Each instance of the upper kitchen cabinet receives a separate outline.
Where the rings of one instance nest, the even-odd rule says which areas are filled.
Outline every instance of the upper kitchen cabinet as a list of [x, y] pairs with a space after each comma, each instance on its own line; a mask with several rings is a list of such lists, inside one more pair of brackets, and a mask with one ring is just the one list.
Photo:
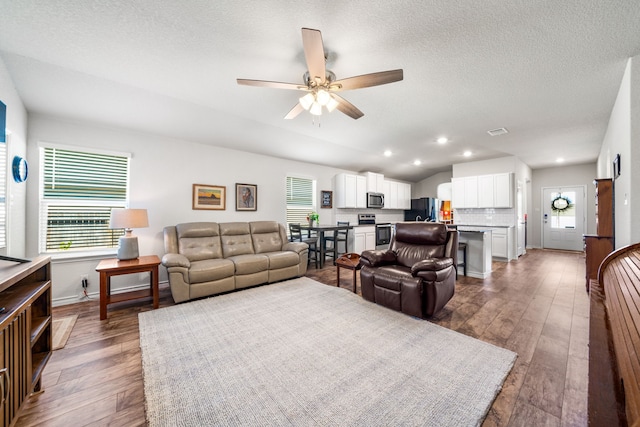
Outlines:
[[384, 193], [384, 188], [385, 182], [383, 174], [371, 172], [366, 172], [365, 176], [366, 178], [366, 192]]
[[514, 208], [514, 175], [511, 173], [494, 174], [494, 208]]
[[334, 184], [336, 208], [366, 208], [367, 181], [365, 177], [352, 174], [343, 173], [335, 175], [334, 179]]
[[468, 177], [456, 178], [452, 178], [452, 208], [478, 208], [478, 176], [470, 176]]
[[384, 209], [411, 209], [411, 184], [385, 180], [384, 183], [385, 204]]
[[500, 174], [495, 174], [457, 178], [452, 178], [452, 207], [457, 208], [513, 208], [514, 193], [513, 173], [502, 173]]

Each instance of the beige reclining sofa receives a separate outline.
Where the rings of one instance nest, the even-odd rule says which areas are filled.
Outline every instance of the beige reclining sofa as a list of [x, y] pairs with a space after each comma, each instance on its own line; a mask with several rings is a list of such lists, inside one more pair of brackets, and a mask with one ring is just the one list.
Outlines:
[[181, 302], [265, 283], [271, 283], [304, 275], [307, 269], [308, 255], [308, 244], [300, 242], [288, 242], [284, 226], [274, 221], [224, 223], [206, 222], [184, 223], [164, 228], [164, 238], [165, 254], [162, 259], [162, 263], [167, 269], [172, 296], [175, 302]]

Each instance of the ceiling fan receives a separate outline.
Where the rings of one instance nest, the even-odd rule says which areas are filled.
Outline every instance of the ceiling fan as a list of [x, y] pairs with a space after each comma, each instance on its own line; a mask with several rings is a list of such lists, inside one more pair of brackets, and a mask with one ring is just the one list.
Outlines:
[[323, 106], [330, 112], [336, 109], [356, 120], [364, 115], [358, 108], [336, 93], [337, 92], [374, 86], [390, 83], [403, 80], [403, 70], [399, 69], [373, 73], [337, 80], [334, 73], [326, 69], [326, 61], [321, 32], [314, 29], [302, 28], [303, 49], [308, 70], [304, 75], [302, 84], [276, 82], [260, 80], [237, 79], [237, 83], [241, 85], [296, 90], [307, 92], [289, 112], [284, 119], [293, 119], [303, 111], [307, 110], [314, 115], [322, 115]]

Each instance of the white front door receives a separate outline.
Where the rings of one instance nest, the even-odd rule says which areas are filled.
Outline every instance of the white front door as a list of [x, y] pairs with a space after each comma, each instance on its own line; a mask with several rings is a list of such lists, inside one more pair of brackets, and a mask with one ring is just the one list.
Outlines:
[[586, 188], [582, 186], [569, 187], [543, 188], [542, 201], [543, 241], [543, 248], [582, 251], [583, 247], [583, 236], [585, 224], [585, 211], [584, 204]]

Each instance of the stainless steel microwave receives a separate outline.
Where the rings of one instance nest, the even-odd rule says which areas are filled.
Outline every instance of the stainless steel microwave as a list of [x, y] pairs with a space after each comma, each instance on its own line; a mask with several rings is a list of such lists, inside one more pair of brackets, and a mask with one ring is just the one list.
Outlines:
[[368, 192], [367, 195], [367, 208], [383, 208], [384, 206], [384, 194], [380, 193]]

